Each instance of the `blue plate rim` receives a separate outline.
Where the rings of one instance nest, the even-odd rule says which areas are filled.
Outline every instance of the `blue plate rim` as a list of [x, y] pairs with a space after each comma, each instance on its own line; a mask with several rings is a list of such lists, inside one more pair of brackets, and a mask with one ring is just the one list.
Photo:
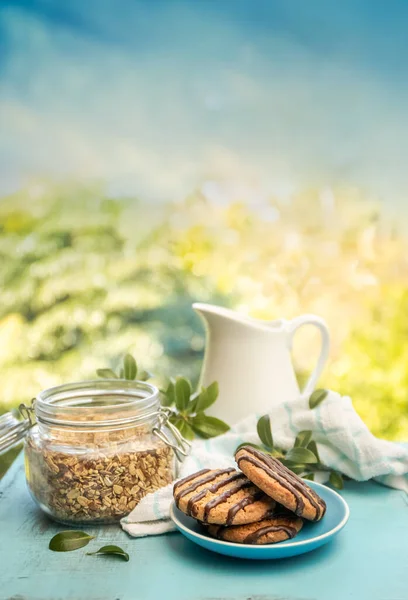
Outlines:
[[350, 510], [348, 504], [340, 494], [334, 490], [323, 484], [313, 482], [312, 488], [322, 488], [328, 491], [340, 500], [345, 512], [343, 519], [333, 528], [329, 531], [325, 533], [302, 541], [288, 540], [275, 545], [274, 544], [256, 545], [238, 543], [220, 540], [201, 534], [189, 528], [180, 521], [177, 516], [175, 511], [178, 510], [174, 501], [170, 506], [170, 517], [174, 524], [190, 534], [203, 540], [221, 546], [225, 546], [250, 549], [255, 552], [264, 550], [266, 546], [268, 548], [300, 547], [324, 540], [338, 533], [346, 524], [350, 515]]

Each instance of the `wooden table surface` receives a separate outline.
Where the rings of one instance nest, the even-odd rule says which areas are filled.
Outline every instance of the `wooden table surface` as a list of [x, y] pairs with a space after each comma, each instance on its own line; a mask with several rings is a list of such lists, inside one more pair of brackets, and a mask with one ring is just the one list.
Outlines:
[[[133, 540], [117, 526], [81, 528], [98, 537], [87, 547], [70, 553], [54, 553], [47, 548], [52, 535], [66, 527], [54, 523], [41, 513], [29, 496], [25, 482], [21, 455], [0, 483], [0, 596], [1, 600], [185, 600], [408, 600], [408, 498], [403, 492], [389, 489], [374, 483], [348, 483], [343, 493], [350, 506], [351, 514], [349, 523], [337, 539], [318, 550], [295, 558], [275, 561], [245, 561], [221, 556], [197, 547], [178, 533]], [[86, 556], [86, 552], [108, 543], [120, 544], [131, 556], [128, 563], [109, 557]]]

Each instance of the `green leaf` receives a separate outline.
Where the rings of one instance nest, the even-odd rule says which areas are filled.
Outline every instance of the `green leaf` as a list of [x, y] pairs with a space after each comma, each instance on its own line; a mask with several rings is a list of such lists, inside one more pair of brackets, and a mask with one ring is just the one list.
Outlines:
[[188, 440], [193, 440], [195, 436], [194, 432], [189, 423], [188, 423], [183, 419], [181, 422], [180, 426], [178, 428], [182, 436]]
[[128, 380], [135, 380], [137, 375], [137, 365], [135, 360], [132, 355], [128, 354], [126, 354], [123, 361], [124, 377]]
[[211, 416], [208, 416], [202, 413], [200, 413], [195, 416], [189, 419], [189, 422], [194, 431], [199, 435], [204, 438], [210, 438], [215, 437], [229, 430], [230, 428], [226, 423], [219, 419]]
[[49, 549], [53, 551], [60, 552], [72, 551], [78, 549], [87, 545], [95, 536], [91, 536], [81, 531], [68, 530], [59, 533], [54, 536], [49, 543]]
[[286, 456], [286, 460], [295, 463], [299, 463], [310, 464], [317, 463], [317, 459], [315, 455], [308, 449], [304, 448], [296, 447], [298, 448], [293, 448], [287, 452]]
[[283, 464], [290, 470], [299, 475], [302, 475], [307, 472], [310, 471], [310, 466], [306, 464], [299, 463], [295, 463], [291, 461], [286, 461], [285, 457], [280, 459], [280, 462]]
[[150, 379], [153, 375], [152, 373], [146, 370], [142, 370], [138, 375], [138, 380], [141, 381], [146, 381]]
[[120, 368], [119, 377], [121, 379], [125, 379], [124, 369], [122, 368]]
[[303, 475], [303, 479], [305, 479], [309, 480], [314, 481], [314, 476], [316, 475], [312, 472], [308, 472]]
[[273, 447], [275, 448], [269, 448], [267, 449], [263, 448], [263, 451], [268, 454], [276, 458], [278, 458], [280, 459], [284, 457], [284, 453], [280, 449]]
[[312, 409], [319, 405], [326, 397], [328, 394], [328, 390], [324, 389], [316, 389], [311, 395], [309, 399], [309, 408]]
[[203, 387], [196, 400], [196, 403], [194, 408], [195, 412], [200, 412], [204, 411], [214, 404], [217, 399], [219, 393], [218, 382], [214, 382], [207, 387], [207, 388]]
[[269, 415], [264, 415], [258, 420], [257, 425], [257, 429], [258, 435], [264, 445], [269, 448], [273, 448], [273, 440]]
[[182, 420], [183, 422], [183, 418], [177, 415], [172, 414], [169, 418], [170, 423], [171, 423], [178, 428], [179, 428], [179, 424]]
[[288, 462], [286, 465], [290, 471], [292, 471], [298, 475], [302, 475], [306, 470], [306, 465], [302, 465], [300, 464], [298, 465], [291, 462]]
[[190, 396], [190, 399], [188, 405], [186, 409], [187, 414], [192, 414], [197, 412], [196, 409], [197, 401], [200, 394], [199, 392], [196, 392]]
[[342, 477], [341, 473], [334, 471], [333, 470], [330, 474], [329, 481], [334, 488], [339, 489], [343, 489], [344, 485], [343, 477]]
[[170, 422], [180, 431], [181, 435], [187, 439], [187, 440], [191, 440], [195, 437], [193, 429], [191, 427], [182, 416], [173, 416], [170, 418]]
[[129, 557], [128, 553], [118, 546], [114, 545], [107, 545], [102, 547], [98, 550], [94, 552], [88, 552], [87, 555], [110, 555], [117, 556], [121, 558], [126, 561], [129, 561]]
[[277, 448], [267, 448], [267, 449], [263, 446], [256, 444], [248, 442], [243, 442], [236, 448], [235, 453], [236, 453], [242, 448], [246, 446], [250, 446], [261, 451], [262, 452], [269, 455], [280, 459], [284, 458], [284, 456], [283, 451]]
[[312, 437], [312, 431], [308, 430], [303, 431], [299, 432], [295, 440], [294, 447], [302, 447], [306, 448], [310, 442]]
[[166, 390], [161, 390], [162, 394], [162, 397], [161, 402], [162, 406], [170, 406], [174, 404], [175, 402], [175, 387], [174, 383], [171, 379]]
[[244, 442], [237, 447], [234, 454], [235, 454], [242, 448], [246, 446], [248, 446], [252, 447], [261, 451], [263, 451], [263, 448], [259, 445], [247, 442]]
[[320, 459], [316, 443], [314, 440], [310, 441], [306, 448], [311, 451], [316, 456], [317, 462], [320, 462]]
[[175, 385], [175, 400], [176, 406], [179, 411], [184, 411], [187, 407], [190, 399], [191, 391], [191, 385], [189, 381], [183, 377], [177, 377]]
[[112, 369], [107, 368], [105, 369], [97, 369], [96, 374], [97, 372], [98, 377], [102, 378], [111, 379], [116, 379], [118, 378], [116, 374]]

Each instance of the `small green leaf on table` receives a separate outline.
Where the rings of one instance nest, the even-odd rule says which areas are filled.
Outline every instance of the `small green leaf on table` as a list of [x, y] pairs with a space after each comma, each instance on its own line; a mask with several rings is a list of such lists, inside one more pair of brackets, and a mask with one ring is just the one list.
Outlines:
[[128, 380], [135, 380], [137, 375], [137, 365], [135, 360], [133, 356], [129, 354], [126, 354], [123, 361], [124, 377]]
[[343, 477], [342, 477], [341, 473], [334, 471], [333, 470], [330, 474], [329, 481], [334, 488], [339, 489], [343, 489], [344, 485]]
[[273, 438], [271, 428], [270, 419], [269, 415], [263, 415], [258, 421], [257, 425], [257, 429], [258, 435], [264, 445], [269, 448], [273, 448]]
[[312, 409], [316, 407], [326, 398], [328, 394], [328, 390], [324, 389], [316, 389], [311, 395], [309, 399], [309, 408]]
[[107, 545], [102, 547], [98, 550], [94, 552], [88, 552], [87, 555], [108, 555], [117, 556], [121, 558], [125, 561], [129, 561], [129, 554], [122, 549], [118, 546], [114, 545]]
[[67, 530], [59, 533], [54, 536], [49, 543], [49, 549], [53, 551], [60, 552], [72, 551], [78, 549], [87, 545], [95, 536], [88, 535], [84, 532], [80, 531]]

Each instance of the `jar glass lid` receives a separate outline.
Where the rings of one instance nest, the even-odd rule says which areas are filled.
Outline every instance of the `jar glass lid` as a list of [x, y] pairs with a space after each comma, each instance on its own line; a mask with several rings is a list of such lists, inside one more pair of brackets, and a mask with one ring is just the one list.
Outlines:
[[[111, 379], [71, 383], [47, 389], [39, 393], [30, 406], [20, 405], [20, 413], [26, 418], [20, 422], [13, 413], [7, 413], [0, 417], [0, 453], [7, 451], [20, 442], [36, 421], [56, 427], [89, 428], [124, 427], [136, 426], [149, 420], [152, 422], [152, 432], [175, 451], [177, 458], [181, 460], [188, 455], [191, 445], [169, 420], [172, 410], [160, 407], [158, 388], [146, 382]], [[170, 433], [165, 431], [166, 426]]]
[[70, 383], [47, 389], [39, 393], [34, 402], [34, 410], [36, 418], [39, 422], [54, 425], [71, 425], [77, 427], [118, 426], [147, 420], [157, 415], [160, 406], [159, 397], [159, 390], [147, 382], [109, 379], [100, 380]]

